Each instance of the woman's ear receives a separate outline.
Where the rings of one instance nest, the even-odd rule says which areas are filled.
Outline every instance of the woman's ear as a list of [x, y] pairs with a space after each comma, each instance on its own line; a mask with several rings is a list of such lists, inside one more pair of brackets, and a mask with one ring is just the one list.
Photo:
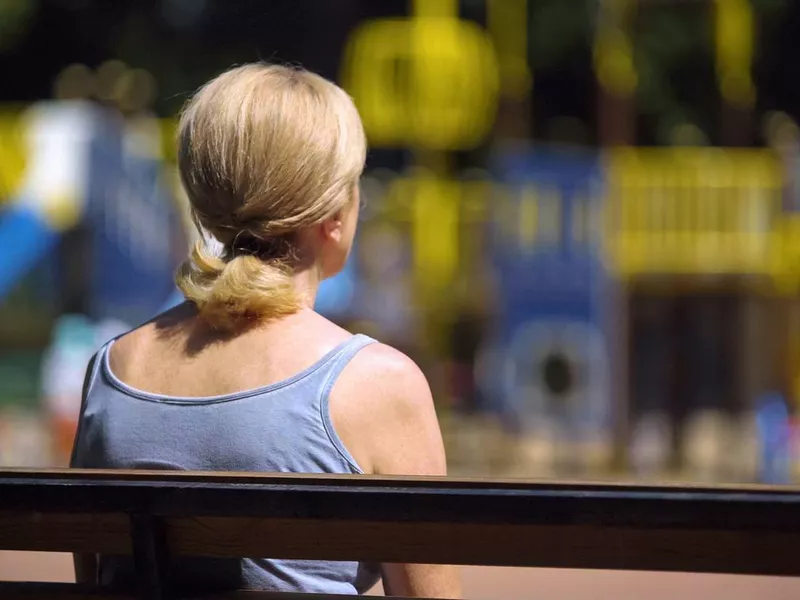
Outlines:
[[323, 221], [321, 225], [321, 231], [325, 240], [331, 240], [337, 243], [341, 241], [343, 233], [343, 212], [341, 209]]

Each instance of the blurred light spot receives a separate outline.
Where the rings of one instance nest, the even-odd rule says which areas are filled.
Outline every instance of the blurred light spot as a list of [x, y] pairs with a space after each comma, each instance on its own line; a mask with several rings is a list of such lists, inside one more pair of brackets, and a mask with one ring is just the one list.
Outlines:
[[691, 123], [680, 123], [672, 128], [669, 135], [670, 145], [683, 147], [696, 146], [704, 146], [709, 144], [706, 134], [696, 125]]
[[53, 94], [55, 98], [60, 100], [81, 99], [90, 97], [96, 92], [96, 83], [94, 74], [88, 66], [81, 64], [72, 64], [61, 71], [56, 78], [54, 85], [54, 90]]
[[130, 112], [142, 111], [151, 107], [157, 95], [157, 84], [155, 78], [148, 71], [141, 69], [134, 69], [124, 73], [118, 81], [114, 91], [114, 96], [119, 106], [123, 111]]
[[115, 91], [120, 81], [128, 69], [127, 65], [121, 61], [117, 60], [109, 60], [100, 65], [96, 73], [97, 88], [96, 93], [97, 97], [102, 100], [114, 100]]

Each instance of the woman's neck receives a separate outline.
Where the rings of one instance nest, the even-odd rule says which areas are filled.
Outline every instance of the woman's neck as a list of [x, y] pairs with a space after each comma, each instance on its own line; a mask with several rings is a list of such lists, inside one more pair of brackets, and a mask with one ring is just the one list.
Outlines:
[[296, 289], [302, 298], [304, 306], [313, 309], [321, 280], [318, 268], [314, 265], [295, 272], [292, 277]]

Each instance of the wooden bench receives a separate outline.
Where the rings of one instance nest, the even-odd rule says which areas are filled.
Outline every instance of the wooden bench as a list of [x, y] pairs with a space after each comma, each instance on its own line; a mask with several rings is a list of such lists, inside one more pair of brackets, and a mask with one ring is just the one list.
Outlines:
[[[0, 549], [134, 555], [139, 587], [126, 596], [70, 584], [0, 583], [0, 598], [144, 598], [155, 600], [166, 597], [164, 585], [170, 556], [294, 558], [471, 565], [700, 572], [800, 576], [800, 489], [759, 487], [648, 487], [623, 485], [380, 478], [357, 476], [324, 476], [61, 470], [57, 471], [0, 470]], [[237, 598], [283, 598], [287, 595], [241, 592], [216, 597]]]

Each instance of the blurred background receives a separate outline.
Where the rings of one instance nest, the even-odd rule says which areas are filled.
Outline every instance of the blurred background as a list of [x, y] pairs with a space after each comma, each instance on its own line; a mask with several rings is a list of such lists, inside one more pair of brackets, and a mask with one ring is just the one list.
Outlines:
[[233, 64], [260, 60], [299, 64], [338, 82], [355, 98], [372, 146], [362, 185], [365, 205], [355, 254], [345, 273], [323, 284], [317, 309], [336, 321], [401, 348], [421, 364], [432, 383], [454, 475], [789, 483], [800, 478], [796, 413], [800, 384], [800, 66], [800, 3], [788, 0], [1, 0], [0, 22], [0, 465], [50, 466], [68, 463], [86, 361], [105, 341], [179, 301], [171, 276], [194, 237], [174, 166], [175, 116], [195, 88]]
[[[62, 466], [68, 463], [87, 360], [105, 341], [180, 301], [171, 279], [194, 237], [174, 166], [175, 116], [195, 88], [234, 64], [261, 60], [300, 64], [338, 82], [355, 98], [372, 145], [362, 186], [365, 204], [356, 251], [346, 271], [322, 286], [317, 309], [343, 325], [395, 345], [420, 362], [433, 387], [453, 475], [729, 482], [796, 483], [800, 477], [797, 411], [800, 382], [800, 2], [793, 0], [0, 0], [0, 466]], [[671, 598], [692, 594], [737, 598], [797, 598], [796, 580], [711, 576], [472, 569], [463, 571], [468, 597]], [[72, 579], [69, 556], [0, 553], [0, 579]]]

